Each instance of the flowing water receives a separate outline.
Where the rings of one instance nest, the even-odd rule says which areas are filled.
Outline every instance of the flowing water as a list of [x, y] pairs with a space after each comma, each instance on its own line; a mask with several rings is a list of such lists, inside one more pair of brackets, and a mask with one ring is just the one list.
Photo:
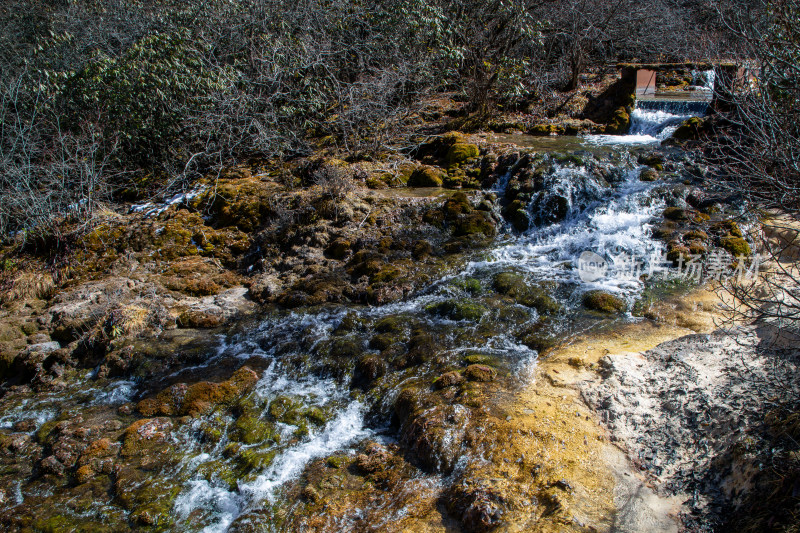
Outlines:
[[[538, 354], [515, 338], [514, 331], [539, 319], [537, 311], [518, 305], [515, 318], [503, 324], [504, 318], [490, 312], [476, 322], [432, 314], [430, 310], [455, 298], [465, 298], [491, 309], [490, 287], [493, 276], [501, 272], [518, 272], [530, 283], [547, 287], [567, 311], [557, 329], [564, 335], [579, 322], [581, 296], [590, 290], [605, 290], [632, 303], [643, 286], [640, 278], [624, 271], [625, 260], [633, 257], [644, 259], [660, 256], [662, 245], [651, 237], [648, 221], [665, 206], [653, 192], [657, 185], [637, 179], [642, 168], [625, 147], [643, 143], [655, 143], [669, 136], [678, 124], [699, 110], [690, 106], [663, 105], [660, 109], [636, 108], [629, 136], [586, 136], [577, 152], [592, 158], [591, 165], [579, 160], [563, 162], [545, 155], [552, 165], [546, 179], [546, 190], [566, 200], [567, 212], [563, 220], [519, 233], [506, 226], [494, 247], [408, 301], [376, 308], [330, 310], [316, 314], [281, 314], [262, 323], [254, 333], [243, 334], [231, 341], [224, 351], [241, 358], [262, 357], [270, 361], [255, 393], [266, 407], [274, 398], [290, 396], [307, 407], [315, 406], [331, 412], [330, 421], [313, 428], [291, 447], [273, 443], [269, 448], [278, 452], [269, 466], [239, 481], [235, 487], [200, 475], [190, 476], [174, 507], [183, 519], [195, 515], [194, 525], [206, 531], [224, 531], [238, 515], [280, 498], [283, 484], [297, 477], [310, 460], [352, 447], [366, 437], [389, 438], [390, 404], [398, 386], [387, 386], [385, 398], [351, 394], [347, 385], [349, 371], [337, 372], [306, 362], [299, 374], [294, 365], [297, 357], [324, 352], [318, 348], [334, 341], [344, 319], [361, 321], [365, 330], [356, 341], [364, 349], [380, 318], [400, 316], [448, 338], [448, 351], [453, 354], [476, 352], [503, 360], [519, 380], [528, 377]], [[580, 256], [588, 250], [608, 260], [610, 271], [598, 279], [584, 280], [578, 265]], [[224, 440], [209, 451], [198, 448], [196, 455], [186, 460], [181, 469], [200, 472], [204, 463], [223, 460]], [[590, 152], [595, 144], [612, 145], [616, 159], [593, 160]], [[537, 204], [532, 201], [527, 208], [532, 219], [536, 219]], [[291, 437], [297, 426], [281, 427], [284, 437]], [[499, 182], [494, 192], [503, 195], [508, 179]], [[489, 329], [490, 335], [480, 335], [480, 329]], [[606, 175], [612, 178], [598, 179], [598, 171]], [[188, 434], [186, 446], [195, 445]]]
[[[300, 476], [310, 461], [337, 453], [351, 453], [365, 438], [392, 443], [398, 438], [392, 426], [392, 405], [401, 387], [446, 364], [459, 365], [466, 356], [489, 358], [516, 382], [529, 381], [538, 353], [521, 341], [521, 332], [542, 321], [542, 308], [499, 299], [492, 285], [498, 274], [510, 273], [546, 294], [560, 309], [557, 320], [547, 322], [547, 334], [558, 339], [575, 333], [599, 320], [582, 309], [581, 302], [587, 291], [602, 290], [627, 301], [629, 309], [642, 288], [641, 270], [631, 269], [631, 258], [657, 263], [663, 246], [651, 236], [649, 220], [665, 207], [658, 183], [638, 180], [643, 166], [637, 162], [637, 150], [667, 138], [683, 119], [703, 112], [689, 104], [646, 104], [634, 110], [630, 134], [622, 136], [591, 135], [572, 140], [568, 154], [553, 151], [547, 140], [530, 139], [528, 151], [536, 154], [543, 169], [541, 191], [526, 204], [526, 214], [534, 223], [522, 233], [504, 225], [494, 245], [408, 300], [379, 307], [335, 306], [298, 312], [278, 311], [224, 338], [203, 364], [177, 372], [169, 381], [177, 382], [187, 375], [207, 372], [223, 361], [258, 362], [263, 370], [257, 385], [237, 414], [215, 413], [185, 424], [174, 438], [182, 457], [170, 471], [158, 474], [180, 484], [171, 510], [186, 530], [225, 532], [232, 524], [273, 505], [292, 505], [285, 487]], [[437, 367], [426, 361], [385, 373], [370, 390], [359, 386], [359, 370], [352, 354], [392, 351], [381, 343], [398, 330], [397, 323], [435, 339], [438, 345]], [[0, 418], [0, 428], [32, 416], [40, 424], [56, 416], [58, 396], [44, 398], [36, 405], [20, 405]], [[88, 394], [86, 405], [118, 405], [137, 396], [137, 384], [121, 381]], [[602, 276], [588, 276], [580, 263], [589, 251], [606, 262]], [[513, 170], [491, 190], [479, 194], [506, 195], [514, 181]], [[433, 484], [444, 474], [426, 474]], [[444, 456], [436, 459], [441, 466], [451, 461]], [[451, 464], [438, 470], [445, 472], [459, 467]]]

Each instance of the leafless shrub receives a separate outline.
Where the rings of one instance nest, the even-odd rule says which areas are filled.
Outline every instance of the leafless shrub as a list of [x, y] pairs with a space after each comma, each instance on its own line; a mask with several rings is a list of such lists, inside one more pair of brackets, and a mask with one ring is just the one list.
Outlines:
[[346, 200], [348, 195], [356, 189], [352, 170], [348, 167], [335, 164], [326, 163], [314, 172], [313, 179], [314, 183], [319, 186], [322, 200], [321, 205], [328, 216], [331, 215], [334, 220], [338, 221], [343, 205]]

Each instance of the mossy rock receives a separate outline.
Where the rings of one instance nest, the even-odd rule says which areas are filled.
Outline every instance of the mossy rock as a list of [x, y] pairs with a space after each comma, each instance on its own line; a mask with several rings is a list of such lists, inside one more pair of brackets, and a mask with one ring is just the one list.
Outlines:
[[531, 221], [530, 215], [524, 202], [518, 199], [515, 199], [503, 209], [502, 213], [504, 218], [518, 231], [522, 232], [529, 229]]
[[559, 124], [537, 124], [530, 128], [527, 133], [533, 136], [548, 136], [553, 135], [564, 134], [566, 130], [564, 126]]
[[474, 296], [479, 295], [483, 292], [483, 289], [480, 280], [473, 278], [467, 278], [465, 279], [458, 279], [451, 282], [451, 285], [464, 291]]
[[169, 419], [161, 418], [146, 419], [148, 418], [138, 420], [129, 426], [124, 432], [122, 436], [122, 442], [121, 453], [122, 457], [138, 456], [147, 454], [157, 450], [159, 454], [165, 451], [168, 447], [167, 441], [174, 425]]
[[238, 466], [243, 473], [259, 472], [263, 471], [271, 465], [274, 459], [277, 454], [277, 450], [272, 449], [250, 448], [241, 448], [235, 459]]
[[708, 124], [702, 117], [691, 117], [682, 123], [673, 133], [672, 138], [681, 141], [696, 140], [700, 138], [702, 134], [708, 130]]
[[482, 382], [490, 382], [495, 380], [497, 376], [497, 371], [490, 366], [478, 364], [472, 364], [467, 367], [464, 373], [466, 378], [471, 381]]
[[403, 337], [400, 333], [393, 332], [387, 333], [380, 333], [373, 336], [369, 342], [369, 347], [378, 351], [383, 351], [399, 344], [403, 342]]
[[483, 235], [487, 237], [493, 236], [495, 232], [495, 224], [482, 211], [474, 211], [461, 219], [455, 223], [453, 234], [457, 236]]
[[479, 364], [491, 366], [497, 366], [498, 360], [496, 357], [484, 354], [473, 353], [468, 355], [464, 357], [463, 361], [468, 365], [475, 364]]
[[408, 351], [399, 357], [395, 362], [395, 366], [402, 368], [426, 363], [434, 356], [439, 348], [439, 343], [429, 331], [425, 329], [419, 328], [413, 331], [408, 343]]
[[423, 395], [421, 389], [414, 387], [408, 387], [401, 390], [394, 402], [393, 407], [395, 414], [401, 423], [415, 415], [421, 408], [423, 404]]
[[446, 158], [446, 161], [448, 168], [458, 166], [466, 162], [479, 156], [479, 150], [476, 144], [462, 143], [458, 142], [449, 147]]
[[587, 309], [610, 314], [623, 312], [626, 306], [625, 301], [618, 297], [607, 292], [599, 290], [594, 290], [586, 293], [583, 298], [583, 304]]
[[466, 194], [462, 192], [457, 192], [447, 199], [443, 205], [442, 210], [447, 220], [457, 220], [459, 216], [472, 212], [472, 206]]
[[465, 379], [461, 372], [455, 371], [449, 371], [451, 372], [446, 372], [435, 378], [433, 384], [435, 388], [440, 389], [456, 385], [463, 383]]
[[328, 467], [336, 469], [339, 469], [349, 464], [350, 460], [347, 456], [339, 455], [332, 455], [327, 458], [325, 462]]
[[690, 215], [687, 210], [676, 207], [667, 207], [662, 214], [665, 219], [675, 221], [685, 221], [690, 219]]
[[145, 416], [162, 415], [172, 416], [177, 415], [187, 415], [195, 417], [209, 411], [218, 405], [229, 404], [250, 392], [257, 382], [259, 378], [258, 374], [247, 366], [243, 366], [235, 372], [228, 380], [218, 383], [203, 381], [191, 385], [177, 384], [166, 389], [154, 397], [144, 399], [137, 404], [137, 410]]
[[414, 258], [419, 260], [424, 259], [429, 256], [433, 253], [433, 247], [429, 241], [423, 240], [418, 240], [413, 243], [412, 248], [412, 254]]
[[737, 222], [733, 220], [726, 220], [724, 221], [717, 222], [712, 225], [711, 230], [718, 234], [735, 236], [736, 237], [743, 237], [743, 233]]
[[361, 342], [359, 339], [349, 338], [336, 338], [331, 343], [329, 351], [329, 355], [334, 358], [341, 359], [348, 359], [353, 358], [361, 354], [364, 350]]
[[461, 299], [457, 300], [453, 299], [431, 304], [425, 307], [426, 311], [434, 315], [445, 317], [455, 320], [467, 320], [478, 321], [488, 311], [484, 306], [471, 300]]
[[628, 130], [631, 121], [630, 114], [627, 107], [622, 106], [622, 107], [617, 108], [606, 127], [605, 133], [610, 134], [624, 134]]
[[402, 332], [405, 328], [408, 321], [407, 318], [397, 315], [391, 315], [379, 319], [374, 325], [374, 329], [379, 333]]
[[247, 411], [237, 418], [229, 430], [229, 434], [232, 441], [239, 442], [250, 445], [268, 441], [275, 443], [280, 442], [280, 435], [276, 430], [274, 425], [260, 417], [260, 413], [251, 411]]
[[581, 167], [585, 166], [585, 162], [583, 158], [571, 153], [555, 153], [551, 155], [551, 159], [555, 161], [562, 165], [568, 165], [577, 167]]
[[649, 182], [658, 181], [659, 177], [658, 171], [652, 168], [648, 168], [642, 170], [639, 175], [640, 181]]
[[557, 338], [547, 332], [545, 328], [534, 325], [534, 326], [525, 331], [520, 335], [522, 343], [531, 349], [536, 351], [540, 355], [544, 354], [557, 344]]
[[690, 241], [688, 244], [689, 251], [691, 255], [702, 255], [706, 254], [708, 250], [706, 246], [702, 242], [696, 241]]
[[429, 165], [424, 165], [417, 168], [411, 175], [408, 180], [407, 185], [410, 187], [441, 187], [446, 176], [446, 174], [441, 170]]
[[568, 215], [570, 206], [568, 198], [559, 194], [543, 194], [538, 197], [534, 204], [534, 214], [535, 212], [534, 222], [539, 225], [559, 223], [564, 220]]
[[356, 365], [353, 378], [354, 383], [358, 385], [367, 385], [371, 383], [375, 380], [386, 374], [388, 366], [384, 359], [378, 355], [374, 354], [369, 354], [360, 358]]
[[539, 314], [554, 314], [560, 311], [561, 307], [548, 293], [548, 291], [538, 286], [528, 285], [525, 281], [523, 276], [517, 273], [511, 272], [502, 272], [495, 275], [493, 279], [493, 286], [496, 291], [513, 299], [515, 302], [525, 306], [535, 308]]
[[327, 420], [327, 415], [319, 408], [314, 406], [310, 407], [304, 407], [300, 401], [285, 395], [281, 395], [270, 402], [267, 412], [272, 420], [300, 428], [303, 431], [307, 431], [308, 424], [319, 425]]
[[666, 256], [667, 260], [673, 262], [673, 264], [676, 264], [683, 258], [684, 261], [688, 259], [691, 252], [689, 247], [677, 244], [669, 244]]
[[646, 165], [658, 171], [663, 171], [664, 156], [660, 154], [649, 154], [645, 155], [643, 154], [638, 156], [637, 161], [640, 164]]
[[741, 237], [733, 236], [728, 236], [720, 238], [720, 246], [735, 257], [745, 256], [749, 256], [752, 252], [750, 247], [746, 240]]
[[708, 234], [701, 230], [691, 230], [683, 235], [683, 240], [688, 242], [689, 241], [705, 241], [709, 238]]
[[222, 482], [229, 491], [233, 491], [237, 489], [238, 485], [238, 476], [234, 470], [223, 460], [214, 460], [199, 465], [197, 469], [197, 475], [209, 482]]

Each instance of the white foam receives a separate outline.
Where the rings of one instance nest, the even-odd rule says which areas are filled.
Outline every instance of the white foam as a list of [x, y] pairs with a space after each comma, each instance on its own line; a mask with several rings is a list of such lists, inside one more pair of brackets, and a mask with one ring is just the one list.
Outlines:
[[176, 499], [174, 507], [175, 512], [182, 518], [186, 518], [196, 509], [211, 511], [212, 523], [208, 524], [201, 530], [205, 533], [216, 533], [225, 531], [228, 527], [239, 514], [241, 505], [241, 499], [237, 494], [212, 484], [205, 480], [193, 480], [188, 483], [189, 490], [181, 493]]
[[[186, 518], [198, 509], [209, 513], [208, 520], [202, 531], [206, 533], [220, 533], [225, 531], [236, 518], [248, 509], [265, 500], [274, 501], [278, 489], [286, 483], [298, 477], [307, 464], [315, 458], [324, 457], [349, 446], [369, 436], [373, 433], [364, 427], [364, 418], [365, 406], [356, 400], [347, 406], [316, 435], [312, 433], [305, 442], [288, 450], [276, 457], [270, 466], [253, 481], [249, 483], [240, 483], [237, 491], [230, 491], [203, 479], [194, 479], [188, 482], [182, 493], [177, 498], [174, 507], [175, 512], [181, 517]], [[188, 461], [186, 467], [195, 467], [212, 456], [206, 454], [202, 454]]]
[[364, 405], [356, 401], [347, 406], [336, 418], [327, 424], [323, 431], [306, 442], [288, 451], [276, 458], [269, 468], [251, 483], [240, 485], [240, 491], [252, 500], [266, 499], [272, 501], [275, 495], [273, 491], [288, 481], [298, 476], [307, 463], [313, 459], [326, 456], [338, 450], [348, 446], [370, 435], [370, 431], [364, 427]]
[[133, 398], [137, 391], [137, 387], [135, 382], [127, 380], [121, 380], [110, 383], [105, 390], [99, 391], [96, 395], [92, 403], [98, 405], [117, 405], [132, 401]]

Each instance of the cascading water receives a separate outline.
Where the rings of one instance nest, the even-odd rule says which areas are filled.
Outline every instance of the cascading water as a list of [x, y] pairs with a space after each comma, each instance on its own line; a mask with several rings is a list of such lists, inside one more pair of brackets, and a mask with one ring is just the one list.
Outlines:
[[[111, 410], [174, 384], [191, 383], [246, 364], [258, 369], [261, 377], [244, 398], [186, 421], [170, 435], [167, 452], [176, 458], [151, 474], [172, 498], [167, 503], [178, 530], [220, 532], [232, 529], [280, 530], [270, 523], [273, 508], [294, 509], [299, 495], [291, 489], [311, 465], [334, 454], [351, 455], [366, 439], [412, 448], [412, 444], [395, 424], [397, 398], [409, 383], [428, 387], [446, 371], [486, 363], [514, 380], [529, 382], [540, 348], [552, 338], [564, 338], [598, 317], [589, 315], [580, 303], [588, 291], [602, 290], [632, 304], [643, 287], [637, 269], [627, 270], [629, 259], [660, 258], [661, 244], [650, 236], [648, 221], [665, 206], [657, 182], [641, 181], [636, 143], [656, 143], [684, 118], [705, 112], [694, 104], [642, 102], [634, 113], [629, 136], [592, 136], [570, 141], [580, 146], [567, 155], [534, 149], [516, 161], [491, 192], [477, 193], [502, 197], [485, 208], [498, 211], [517, 201], [517, 224], [506, 223], [490, 248], [473, 257], [411, 298], [381, 307], [337, 306], [293, 312], [276, 310], [253, 326], [221, 339], [217, 350], [207, 350], [205, 362], [196, 360], [143, 391], [148, 384], [117, 380], [96, 391], [79, 382], [76, 390], [44, 396], [36, 403], [14, 405], [0, 416], [0, 429], [33, 418], [37, 427], [51, 422], [66, 411], [62, 396], [71, 396], [69, 408]], [[454, 403], [445, 414], [454, 423], [424, 442], [429, 458], [428, 468], [414, 471], [415, 482], [433, 488], [463, 468], [468, 454], [457, 422], [471, 416], [465, 404]], [[585, 277], [580, 260], [587, 251], [611, 263], [605, 275]]]
[[[638, 180], [642, 167], [626, 155], [621, 162], [587, 163], [575, 158], [565, 160], [544, 156], [551, 167], [544, 178], [546, 191], [531, 200], [526, 207], [532, 220], [546, 219], [548, 205], [566, 207], [559, 222], [536, 225], [521, 233], [509, 229], [489, 253], [466, 264], [458, 273], [447, 275], [411, 300], [376, 308], [354, 308], [316, 314], [290, 314], [263, 322], [257, 332], [241, 335], [225, 348], [228, 355], [241, 358], [260, 357], [270, 361], [254, 394], [259, 417], [268, 417], [276, 399], [287, 396], [305, 408], [318, 408], [330, 413], [329, 420], [303, 432], [292, 423], [279, 425], [280, 438], [246, 445], [255, 453], [270, 453], [270, 460], [232, 485], [221, 476], [209, 475], [205, 465], [230, 462], [230, 443], [223, 438], [212, 449], [197, 443], [189, 430], [184, 445], [197, 451], [179, 467], [187, 479], [174, 511], [195, 529], [211, 532], [224, 530], [270, 502], [281, 501], [283, 485], [298, 477], [308, 462], [352, 447], [368, 436], [383, 439], [391, 418], [391, 403], [402, 380], [384, 390], [385, 398], [366, 398], [350, 393], [351, 369], [330, 367], [324, 356], [353, 340], [356, 350], [370, 350], [376, 332], [383, 331], [380, 321], [396, 316], [442, 338], [446, 349], [439, 357], [457, 360], [472, 352], [501, 361], [518, 379], [527, 380], [538, 354], [519, 340], [517, 332], [538, 321], [542, 310], [521, 305], [513, 305], [514, 317], [508, 319], [509, 310], [498, 315], [492, 308], [491, 281], [500, 273], [514, 272], [533, 285], [547, 287], [567, 316], [579, 312], [581, 296], [589, 290], [603, 289], [631, 302], [643, 285], [637, 277], [618, 275], [584, 282], [577, 265], [582, 252], [591, 251], [610, 258], [625, 256], [645, 257], [660, 253], [662, 247], [649, 236], [648, 220], [664, 205], [651, 194], [656, 185]], [[358, 334], [351, 334], [345, 325], [358, 322]], [[482, 340], [476, 341], [475, 333], [488, 328]], [[502, 179], [502, 187], [510, 187], [511, 175]], [[569, 318], [557, 327], [567, 331]], [[560, 202], [549, 202], [550, 197], [559, 197]]]

